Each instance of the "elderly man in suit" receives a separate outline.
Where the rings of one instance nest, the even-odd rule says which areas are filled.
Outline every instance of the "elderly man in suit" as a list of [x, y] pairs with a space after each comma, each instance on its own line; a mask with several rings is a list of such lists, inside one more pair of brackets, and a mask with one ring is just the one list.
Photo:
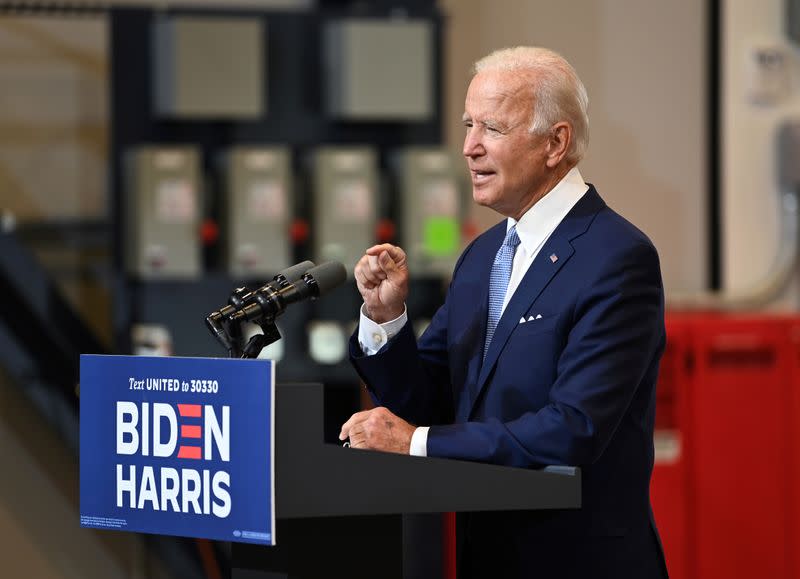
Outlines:
[[478, 61], [465, 100], [463, 152], [471, 175], [474, 200], [506, 217], [471, 243], [457, 262], [446, 298], [421, 339], [416, 340], [405, 313], [409, 274], [403, 249], [385, 243], [369, 248], [355, 267], [355, 279], [364, 301], [359, 328], [350, 345], [352, 362], [380, 407], [351, 416], [340, 433], [353, 447], [476, 461], [526, 468], [573, 464], [582, 468], [582, 509], [533, 512], [467, 513], [461, 516], [460, 577], [531, 577], [640, 579], [666, 577], [664, 560], [649, 501], [649, 482], [652, 469], [655, 390], [659, 360], [665, 344], [663, 290], [657, 253], [647, 236], [607, 206], [593, 186], [585, 183], [577, 167], [588, 145], [588, 94], [571, 65], [557, 53], [541, 48], [521, 47], [497, 51]]

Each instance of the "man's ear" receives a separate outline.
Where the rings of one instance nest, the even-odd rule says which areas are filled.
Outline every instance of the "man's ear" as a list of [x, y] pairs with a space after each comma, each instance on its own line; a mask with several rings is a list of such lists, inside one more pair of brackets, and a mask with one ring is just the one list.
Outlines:
[[566, 122], [562, 121], [554, 125], [549, 132], [546, 165], [550, 168], [554, 168], [560, 164], [566, 156], [570, 148], [572, 136], [572, 127]]

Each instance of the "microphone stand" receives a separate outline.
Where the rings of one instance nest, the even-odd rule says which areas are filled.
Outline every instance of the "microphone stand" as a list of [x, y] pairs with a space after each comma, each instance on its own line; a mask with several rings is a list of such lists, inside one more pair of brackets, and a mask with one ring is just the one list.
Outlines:
[[[231, 357], [248, 358], [257, 358], [260, 353], [264, 348], [280, 339], [282, 337], [274, 321], [274, 318], [270, 318], [258, 323], [264, 334], [257, 334], [251, 337], [240, 356], [231, 355]], [[241, 328], [238, 326], [240, 332], [241, 334]]]
[[241, 322], [233, 321], [230, 314], [234, 312], [243, 305], [242, 297], [251, 293], [247, 288], [242, 287], [234, 290], [229, 299], [229, 306], [214, 312], [206, 318], [206, 325], [219, 342], [226, 348], [229, 358], [257, 358], [262, 350], [282, 337], [275, 323], [273, 315], [256, 322], [264, 333], [253, 335], [243, 349], [241, 345], [243, 340]]
[[[343, 265], [337, 262], [327, 262], [318, 266], [309, 261], [293, 266], [276, 275], [272, 282], [253, 292], [244, 287], [236, 289], [229, 299], [229, 304], [207, 316], [205, 324], [215, 337], [227, 350], [230, 358], [256, 358], [265, 347], [282, 338], [274, 321], [276, 316], [283, 312], [287, 305], [307, 298], [314, 299], [346, 280], [346, 271]], [[241, 324], [251, 320], [261, 327], [263, 334], [257, 334], [242, 348], [242, 331]]]

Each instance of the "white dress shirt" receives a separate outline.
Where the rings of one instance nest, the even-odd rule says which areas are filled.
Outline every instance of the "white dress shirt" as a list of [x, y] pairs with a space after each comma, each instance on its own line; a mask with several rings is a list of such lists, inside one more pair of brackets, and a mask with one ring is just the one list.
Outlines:
[[[573, 167], [555, 187], [537, 202], [517, 221], [512, 218], [507, 218], [507, 230], [515, 225], [520, 241], [514, 256], [512, 270], [503, 305], [504, 310], [536, 256], [555, 229], [588, 189], [577, 167]], [[401, 330], [407, 321], [407, 309], [395, 320], [379, 324], [368, 318], [362, 305], [360, 320], [358, 340], [364, 354], [373, 355], [378, 351]], [[427, 437], [429, 426], [419, 426], [412, 435], [410, 455], [427, 456]]]

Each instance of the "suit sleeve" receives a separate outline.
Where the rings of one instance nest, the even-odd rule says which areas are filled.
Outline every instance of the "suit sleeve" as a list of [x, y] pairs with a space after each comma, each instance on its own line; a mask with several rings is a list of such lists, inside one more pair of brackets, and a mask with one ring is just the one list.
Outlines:
[[[399, 333], [379, 352], [370, 356], [363, 355], [354, 336], [350, 342], [350, 355], [352, 363], [367, 387], [374, 402], [378, 405], [384, 406], [405, 420], [415, 425], [426, 425], [452, 421], [452, 405], [449, 401], [450, 386], [446, 350], [432, 349], [423, 357], [418, 349], [411, 324], [407, 323]], [[446, 323], [441, 323], [441, 318], [446, 317], [446, 305], [440, 308], [426, 332], [430, 338], [436, 335], [435, 342], [445, 341]]]
[[[439, 308], [418, 344], [409, 323], [379, 352], [371, 356], [364, 356], [356, 339], [357, 332], [350, 338], [350, 359], [357, 372], [366, 385], [375, 403], [384, 406], [405, 420], [415, 425], [447, 424], [453, 421], [454, 414], [452, 389], [450, 379], [447, 331], [448, 325], [448, 300]], [[463, 251], [454, 269], [454, 279], [465, 258], [473, 246], [474, 242]]]
[[[525, 412], [514, 420], [503, 422], [497, 419], [431, 427], [428, 438], [428, 455], [448, 457], [522, 467], [538, 467], [551, 464], [583, 466], [595, 462], [603, 453], [640, 388], [652, 389], [654, 385], [649, 371], [656, 363], [663, 344], [663, 294], [658, 257], [652, 245], [642, 243], [609, 256], [592, 279], [588, 279], [575, 304], [565, 345], [558, 356], [555, 381], [550, 389], [548, 403], [538, 410]], [[520, 388], [525, 388], [525, 374], [523, 370], [518, 377]]]

